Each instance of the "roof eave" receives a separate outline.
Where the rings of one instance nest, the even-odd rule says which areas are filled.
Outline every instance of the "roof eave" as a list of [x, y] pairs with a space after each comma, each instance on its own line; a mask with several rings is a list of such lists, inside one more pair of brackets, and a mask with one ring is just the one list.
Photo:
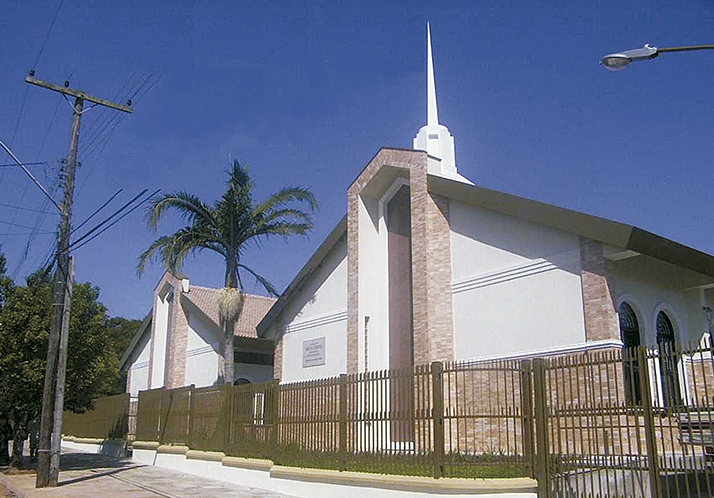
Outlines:
[[119, 366], [120, 371], [125, 371], [129, 360], [134, 350], [146, 332], [151, 330], [150, 326], [152, 318], [152, 312], [150, 311], [146, 316], [138, 329], [129, 345], [126, 350], [120, 361]]
[[345, 215], [325, 239], [322, 243], [292, 281], [256, 327], [257, 334], [259, 338], [263, 338], [270, 328], [273, 322], [295, 294], [300, 288], [303, 282], [307, 279], [335, 245], [346, 232], [347, 228], [347, 216]]

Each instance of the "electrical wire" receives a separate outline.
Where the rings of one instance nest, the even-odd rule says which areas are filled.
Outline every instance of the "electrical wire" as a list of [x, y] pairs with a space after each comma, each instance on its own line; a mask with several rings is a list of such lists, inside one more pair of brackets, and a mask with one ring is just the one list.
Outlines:
[[[24, 166], [30, 166], [45, 165], [49, 163], [45, 161], [43, 162], [42, 162], [23, 163]], [[9, 163], [5, 164], [0, 164], [0, 168], [19, 167], [21, 167], [16, 163]]]
[[123, 191], [123, 189], [119, 189], [114, 195], [98, 208], [88, 217], [79, 225], [70, 232], [70, 235], [80, 229], [98, 213]]
[[8, 225], [11, 226], [21, 228], [33, 229], [33, 227], [25, 225], [15, 223], [11, 222], [8, 222], [0, 220], [0, 224]]
[[107, 218], [91, 229], [72, 243], [70, 243], [70, 248], [85, 239], [91, 234], [97, 230], [116, 216], [142, 196], [142, 195], [146, 193], [148, 189], [141, 190], [142, 191], [129, 201], [113, 213]]
[[42, 210], [32, 209], [33, 208], [28, 208], [1, 203], [0, 202], [0, 206], [14, 209], [33, 212], [43, 214], [58, 214], [60, 213]]
[[53, 19], [50, 25], [43, 41], [39, 52], [32, 67], [36, 68], [42, 54], [44, 50], [46, 43], [47, 42], [53, 27], [57, 19], [62, 6], [65, 0], [61, 0], [56, 11]]
[[[24, 236], [28, 234], [26, 233], [0, 233], [0, 235], [5, 236]], [[48, 234], [52, 234], [55, 232], [49, 231], [44, 231], [36, 233], [44, 235]], [[14, 276], [13, 279], [14, 281]]]
[[70, 251], [74, 252], [93, 240], [100, 235], [109, 229], [117, 223], [137, 209], [153, 197], [160, 192], [161, 189], [157, 189], [156, 191], [140, 202], [127, 212], [119, 218], [99, 232], [90, 238], [78, 245], [70, 246]]

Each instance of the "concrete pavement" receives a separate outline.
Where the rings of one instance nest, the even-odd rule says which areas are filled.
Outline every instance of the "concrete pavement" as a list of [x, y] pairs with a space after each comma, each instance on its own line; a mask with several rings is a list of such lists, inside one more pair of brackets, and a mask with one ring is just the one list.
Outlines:
[[19, 498], [69, 497], [76, 498], [216, 498], [291, 498], [290, 496], [266, 490], [231, 484], [199, 477], [162, 468], [137, 464], [129, 460], [121, 460], [101, 455], [71, 451], [63, 453], [61, 461], [60, 483], [56, 488], [35, 489], [35, 474], [7, 475], [0, 473], [0, 485], [6, 487]]

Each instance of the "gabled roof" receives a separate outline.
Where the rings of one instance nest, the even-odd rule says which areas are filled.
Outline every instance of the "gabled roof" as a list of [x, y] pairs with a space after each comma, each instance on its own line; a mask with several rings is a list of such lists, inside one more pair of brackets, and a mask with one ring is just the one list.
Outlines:
[[[239, 317], [234, 326], [234, 335], [238, 337], [257, 338], [256, 328], [258, 324], [275, 302], [276, 298], [249, 294], [245, 294], [243, 308]], [[219, 289], [190, 285], [189, 292], [180, 292], [180, 302], [182, 306], [187, 305], [203, 314], [216, 328], [220, 327], [218, 299]], [[151, 334], [152, 326], [152, 311], [150, 311], [135, 334], [120, 362], [119, 369], [123, 370], [129, 367], [135, 350], [146, 334]], [[154, 290], [155, 296], [161, 283], [165, 281], [168, 272], [165, 272]], [[169, 274], [175, 279], [188, 279], [183, 275]]]
[[[244, 301], [241, 313], [234, 325], [234, 335], [244, 337], [257, 337], [256, 332], [256, 327], [261, 320], [277, 300], [274, 298], [249, 294], [244, 294]], [[219, 307], [219, 289], [191, 285], [188, 293], [182, 293], [181, 298], [189, 302], [196, 308], [202, 312], [206, 317], [217, 326], [220, 326]]]
[[[515, 217], [603, 242], [603, 243], [649, 256], [710, 277], [714, 277], [714, 256], [705, 253], [636, 227], [622, 223], [529, 199], [430, 174], [427, 174], [428, 191], [452, 199]], [[286, 290], [257, 326], [258, 337], [264, 337], [279, 314], [340, 238], [346, 235], [347, 227], [346, 215], [327, 237], [289, 285]], [[385, 148], [392, 150], [409, 150], [407, 149]]]

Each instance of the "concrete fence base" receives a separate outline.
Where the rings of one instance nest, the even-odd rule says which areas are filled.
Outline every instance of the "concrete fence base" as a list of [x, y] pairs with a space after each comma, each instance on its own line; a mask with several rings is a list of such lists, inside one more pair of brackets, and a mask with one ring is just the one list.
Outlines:
[[526, 478], [500, 479], [435, 479], [423, 477], [387, 475], [275, 466], [272, 461], [230, 457], [218, 452], [205, 452], [190, 450], [184, 446], [160, 446], [156, 443], [134, 442], [132, 456], [134, 462], [162, 467], [200, 476], [247, 486], [260, 488], [306, 498], [318, 496], [339, 496], [343, 498], [362, 498], [368, 493], [371, 498], [422, 498], [432, 496], [447, 495], [452, 498], [463, 498], [475, 496], [501, 498], [537, 498], [537, 485], [534, 480]]
[[107, 440], [87, 438], [63, 437], [62, 444], [64, 448], [104, 455], [112, 456], [118, 458], [125, 458], [130, 456], [130, 453], [127, 449], [123, 440]]

